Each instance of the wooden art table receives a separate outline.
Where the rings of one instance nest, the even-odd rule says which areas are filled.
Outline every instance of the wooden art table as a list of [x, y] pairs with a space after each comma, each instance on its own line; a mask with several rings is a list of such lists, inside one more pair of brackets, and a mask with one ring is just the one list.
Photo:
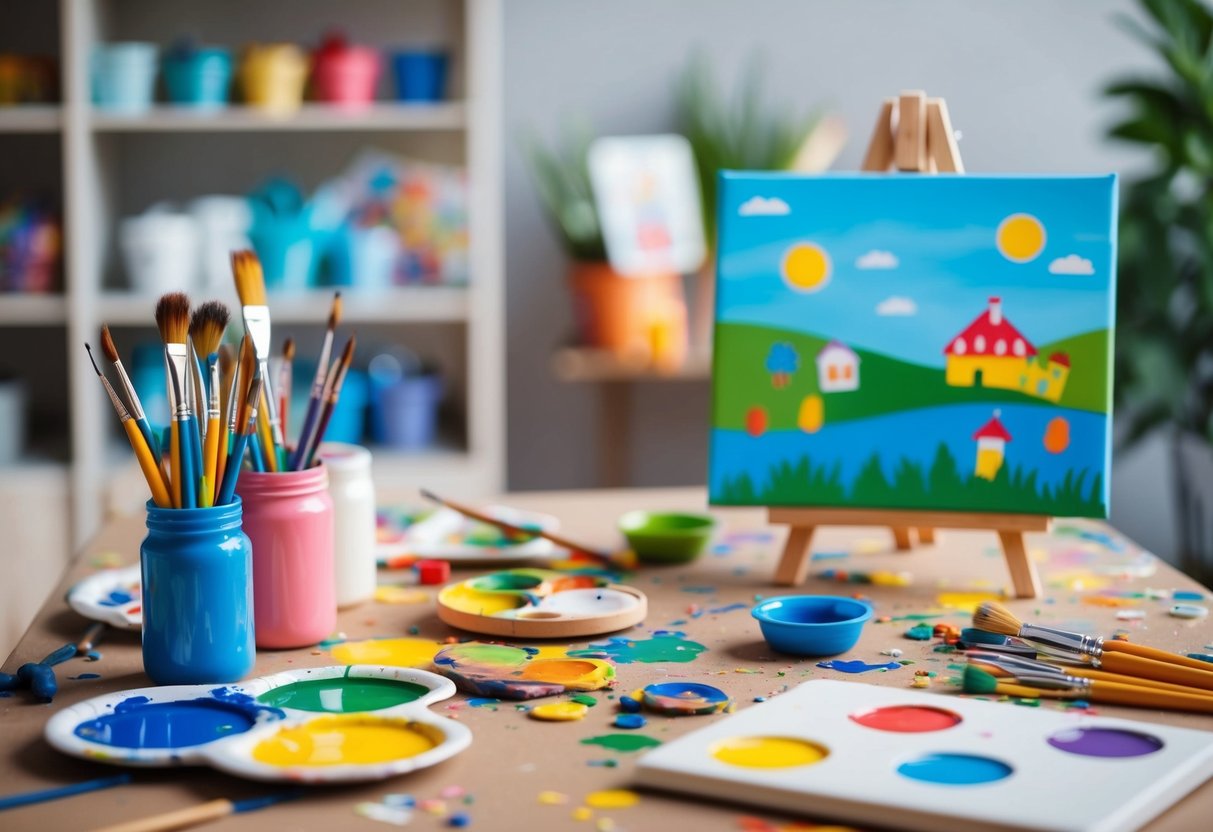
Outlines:
[[[446, 799], [449, 810], [467, 813], [472, 830], [738, 830], [745, 816], [764, 818], [776, 829], [793, 819], [749, 808], [643, 791], [637, 806], [594, 810], [588, 820], [573, 817], [588, 792], [630, 787], [637, 753], [620, 753], [580, 741], [610, 732], [617, 709], [605, 690], [584, 720], [568, 724], [530, 720], [509, 701], [493, 707], [469, 707], [462, 694], [432, 710], [460, 719], [475, 734], [471, 749], [434, 768], [387, 781], [351, 787], [314, 788], [303, 799], [198, 827], [207, 830], [385, 830], [393, 827], [356, 815], [355, 804], [402, 792], [426, 801], [459, 786], [468, 797]], [[780, 594], [771, 581], [784, 533], [767, 527], [763, 510], [720, 511], [723, 524], [715, 548], [689, 567], [642, 569], [630, 582], [649, 595], [650, 618], [626, 635], [647, 639], [655, 629], [677, 630], [708, 648], [689, 663], [620, 663], [614, 696], [665, 679], [706, 682], [731, 694], [740, 709], [811, 678], [842, 678], [909, 689], [916, 668], [939, 673], [931, 688], [946, 697], [955, 694], [946, 679], [957, 656], [933, 652], [939, 641], [917, 642], [903, 636], [911, 622], [868, 623], [859, 646], [845, 657], [887, 663], [881, 651], [898, 647], [912, 664], [895, 671], [849, 676], [816, 667], [816, 662], [771, 654], [748, 611], [756, 596]], [[1124, 627], [1133, 640], [1180, 652], [1213, 652], [1213, 620], [1185, 621], [1167, 615], [1171, 600], [1126, 597], [1136, 591], [1181, 589], [1211, 594], [1161, 561], [1152, 575], [1117, 579], [1100, 573], [1111, 562], [1138, 571], [1147, 559], [1133, 544], [1102, 524], [1059, 520], [1051, 534], [1028, 535], [1028, 545], [1039, 564], [1047, 595], [1042, 599], [1007, 604], [1022, 618], [1043, 623], [1076, 624], [1105, 635]], [[888, 529], [826, 529], [814, 543], [812, 570], [910, 571], [911, 586], [846, 585], [811, 578], [801, 592], [866, 595], [875, 605], [878, 618], [938, 610], [940, 592], [1006, 587], [1009, 581], [993, 532], [940, 531], [936, 545], [904, 554], [893, 553]], [[137, 634], [110, 632], [99, 646], [104, 657], [96, 663], [73, 660], [57, 667], [61, 691], [51, 705], [32, 704], [23, 692], [0, 700], [0, 795], [58, 786], [114, 773], [117, 769], [60, 755], [41, 738], [45, 722], [56, 710], [94, 695], [151, 684], [142, 671]], [[278, 786], [246, 782], [205, 769], [137, 770], [134, 784], [1, 813], [3, 829], [74, 830], [138, 818], [222, 797], [240, 799], [273, 792]], [[86, 625], [63, 601], [67, 588], [117, 553], [122, 563], [134, 563], [144, 531], [141, 517], [112, 522], [81, 553], [3, 668], [7, 673], [82, 635]], [[558, 515], [567, 534], [604, 546], [618, 544], [615, 520], [627, 509], [703, 509], [705, 496], [699, 489], [512, 495], [501, 502]], [[418, 634], [436, 640], [458, 635], [435, 617], [432, 589], [423, 603], [366, 605], [340, 614], [338, 629], [349, 639]], [[1213, 809], [1213, 782], [1209, 782], [1153, 823], [1150, 830], [1206, 829]], [[333, 663], [326, 650], [261, 651], [255, 674]], [[1213, 731], [1213, 717], [1100, 706], [1099, 713]], [[650, 715], [640, 734], [670, 740], [722, 716], [666, 717]], [[427, 831], [448, 828], [445, 818], [418, 809], [408, 828]], [[1117, 621], [1117, 602], [1145, 612], [1141, 621]], [[953, 611], [935, 620], [966, 626], [968, 614]], [[540, 802], [544, 791], [568, 796], [564, 805]], [[71, 679], [82, 673], [100, 673], [100, 679]], [[1099, 783], [1075, 783], [1075, 788], [1099, 789]]]

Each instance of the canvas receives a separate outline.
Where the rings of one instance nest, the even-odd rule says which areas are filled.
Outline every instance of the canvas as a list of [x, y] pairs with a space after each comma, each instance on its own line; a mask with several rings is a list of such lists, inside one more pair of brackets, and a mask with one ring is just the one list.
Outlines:
[[812, 176], [726, 172], [721, 179], [709, 490], [713, 504], [949, 510], [1106, 517], [1109, 504], [1111, 358], [1114, 316], [1116, 177], [1041, 177], [853, 174]]

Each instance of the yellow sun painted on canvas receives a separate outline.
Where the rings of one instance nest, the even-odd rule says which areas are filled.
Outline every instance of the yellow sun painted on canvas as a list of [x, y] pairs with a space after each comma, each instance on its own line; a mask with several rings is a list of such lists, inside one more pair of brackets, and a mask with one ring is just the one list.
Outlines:
[[1028, 214], [1019, 213], [1008, 216], [1000, 224], [996, 233], [996, 241], [999, 252], [1009, 260], [1019, 263], [1026, 263], [1036, 258], [1043, 250], [1046, 238], [1045, 228], [1037, 218]]
[[829, 256], [823, 248], [816, 244], [808, 242], [800, 242], [789, 247], [785, 253], [781, 265], [781, 274], [786, 284], [794, 290], [806, 293], [820, 291], [829, 281], [832, 270], [832, 264]]

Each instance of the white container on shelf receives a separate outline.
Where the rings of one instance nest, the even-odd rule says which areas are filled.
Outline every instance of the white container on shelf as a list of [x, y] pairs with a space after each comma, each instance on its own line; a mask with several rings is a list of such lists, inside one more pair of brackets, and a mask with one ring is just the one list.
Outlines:
[[190, 215], [173, 212], [163, 208], [153, 208], [146, 213], [126, 218], [120, 223], [119, 240], [130, 287], [137, 293], [155, 295], [176, 291], [190, 291], [196, 287], [198, 267], [198, 234], [195, 221]]
[[24, 449], [26, 426], [27, 389], [24, 381], [19, 378], [7, 378], [0, 375], [0, 467], [16, 463], [22, 455]]
[[209, 195], [194, 200], [189, 204], [188, 209], [197, 226], [201, 258], [202, 288], [212, 292], [228, 290], [232, 287], [231, 252], [252, 248], [247, 234], [252, 223], [252, 214], [247, 199], [241, 196]]
[[376, 550], [376, 513], [375, 492], [371, 472], [371, 452], [360, 446], [336, 442], [321, 444], [317, 455], [329, 470], [328, 487], [334, 505], [335, 565], [335, 586], [338, 608], [344, 608], [366, 602], [373, 597], [377, 583]]

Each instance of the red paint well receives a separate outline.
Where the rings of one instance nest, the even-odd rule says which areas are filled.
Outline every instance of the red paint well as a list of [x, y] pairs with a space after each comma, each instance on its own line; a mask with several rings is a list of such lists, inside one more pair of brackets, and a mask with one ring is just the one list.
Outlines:
[[877, 730], [900, 733], [921, 733], [945, 730], [959, 724], [963, 720], [959, 715], [945, 709], [921, 706], [890, 706], [849, 715], [850, 719], [863, 726]]

